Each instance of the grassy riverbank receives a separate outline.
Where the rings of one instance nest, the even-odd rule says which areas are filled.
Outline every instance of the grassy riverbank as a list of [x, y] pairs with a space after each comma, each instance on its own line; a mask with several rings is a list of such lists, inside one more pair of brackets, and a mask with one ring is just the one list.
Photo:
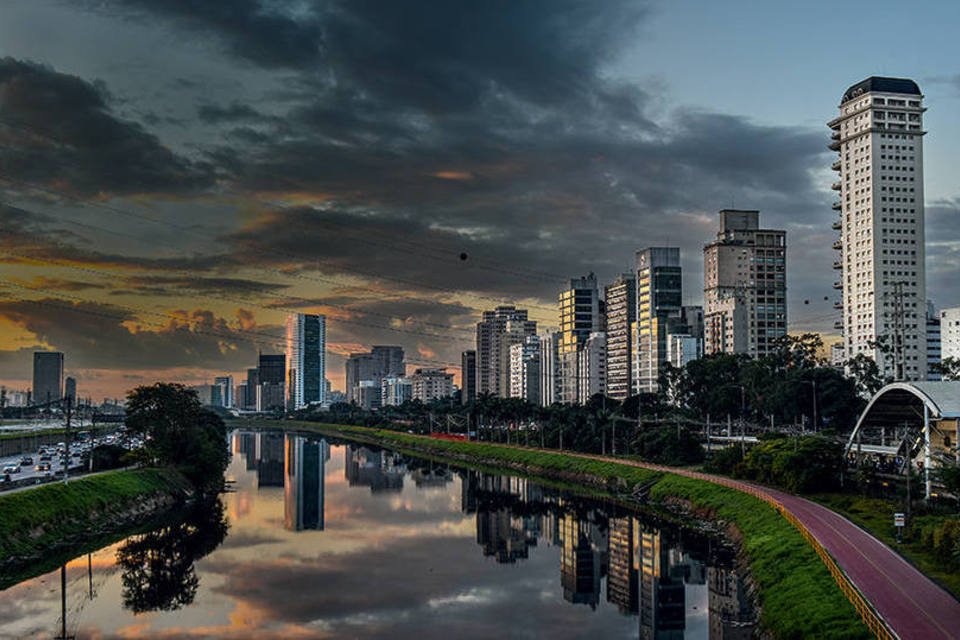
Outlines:
[[893, 513], [904, 510], [903, 501], [894, 502], [889, 500], [844, 494], [830, 493], [810, 496], [812, 500], [818, 502], [843, 515], [898, 552], [917, 568], [951, 592], [955, 597], [960, 598], [960, 574], [945, 567], [943, 562], [928, 545], [922, 542], [918, 532], [926, 525], [934, 525], [942, 523], [952, 517], [943, 515], [917, 515], [912, 518], [913, 535], [907, 535], [903, 543], [897, 543], [893, 521]]
[[591, 484], [621, 491], [640, 485], [649, 488], [653, 500], [680, 498], [715, 514], [718, 519], [734, 524], [741, 536], [740, 543], [758, 591], [762, 625], [776, 638], [866, 638], [870, 635], [820, 559], [797, 530], [765, 502], [732, 489], [668, 473], [662, 473], [615, 462], [581, 458], [557, 452], [531, 450], [484, 443], [439, 440], [388, 430], [289, 421], [282, 423], [264, 422], [239, 422], [234, 426], [253, 426], [311, 431], [379, 444], [413, 453], [426, 453], [456, 462], [469, 461], [568, 481], [575, 478]]
[[78, 479], [65, 484], [59, 482], [0, 496], [0, 572], [0, 582], [26, 564], [40, 562], [46, 557], [72, 547], [79, 547], [92, 539], [101, 537], [115, 528], [128, 526], [144, 521], [159, 511], [172, 506], [190, 494], [190, 484], [175, 470], [153, 468], [115, 471]]

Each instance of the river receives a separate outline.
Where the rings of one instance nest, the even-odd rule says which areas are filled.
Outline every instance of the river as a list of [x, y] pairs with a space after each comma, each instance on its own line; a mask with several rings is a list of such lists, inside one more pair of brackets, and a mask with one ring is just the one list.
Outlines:
[[729, 544], [701, 532], [664, 524], [657, 518], [643, 517], [608, 502], [580, 497], [518, 477], [462, 470], [377, 449], [292, 433], [235, 431], [231, 436], [232, 460], [226, 474], [230, 490], [217, 502], [186, 509], [151, 529], [73, 560], [61, 570], [32, 578], [0, 592], [0, 638], [60, 638], [66, 612], [67, 637], [83, 638], [560, 638], [739, 639], [753, 636], [753, 614]]

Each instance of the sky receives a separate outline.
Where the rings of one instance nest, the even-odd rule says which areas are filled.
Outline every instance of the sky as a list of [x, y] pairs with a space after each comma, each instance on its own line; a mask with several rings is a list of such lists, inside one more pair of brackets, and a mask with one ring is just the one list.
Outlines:
[[120, 397], [133, 386], [163, 379], [196, 384], [255, 365], [257, 352], [280, 352], [283, 320], [290, 311], [325, 313], [328, 318], [328, 379], [342, 389], [344, 355], [378, 344], [402, 344], [410, 366], [457, 366], [481, 312], [502, 303], [522, 305], [543, 328], [557, 326], [556, 298], [565, 280], [594, 272], [602, 283], [631, 268], [635, 251], [652, 245], [681, 247], [686, 304], [702, 303], [702, 248], [716, 233], [718, 210], [728, 207], [759, 209], [763, 226], [788, 230], [789, 331], [817, 331], [834, 340], [832, 202], [828, 122], [845, 88], [873, 74], [913, 78], [925, 93], [925, 168], [928, 296], [940, 307], [960, 306], [960, 175], [960, 46], [952, 29], [960, 22], [960, 4], [953, 2], [670, 2], [541, 0], [462, 3], [292, 0], [8, 0], [0, 4], [0, 385], [28, 388], [34, 349], [62, 350], [81, 396]]

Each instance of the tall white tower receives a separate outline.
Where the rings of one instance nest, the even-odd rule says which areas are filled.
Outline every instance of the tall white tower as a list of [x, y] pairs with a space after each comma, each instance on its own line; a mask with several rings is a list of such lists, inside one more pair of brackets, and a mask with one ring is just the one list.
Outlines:
[[[850, 87], [841, 98], [839, 117], [828, 123], [833, 132], [830, 148], [840, 153], [832, 168], [840, 173], [832, 188], [840, 194], [833, 207], [841, 216], [832, 226], [841, 233], [834, 246], [841, 254], [833, 266], [842, 274], [833, 286], [843, 293], [835, 305], [843, 315], [836, 327], [843, 330], [844, 356], [849, 359], [861, 353], [876, 360], [883, 374], [899, 379], [922, 380], [926, 377], [924, 213], [922, 95], [916, 83], [908, 79], [871, 77]], [[885, 345], [882, 349], [871, 345], [878, 341]]]

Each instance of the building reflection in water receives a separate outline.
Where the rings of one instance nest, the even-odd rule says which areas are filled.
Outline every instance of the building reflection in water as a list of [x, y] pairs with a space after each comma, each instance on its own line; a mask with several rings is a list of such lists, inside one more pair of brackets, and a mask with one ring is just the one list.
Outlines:
[[606, 600], [625, 615], [638, 615], [638, 636], [645, 640], [671, 640], [684, 638], [688, 610], [697, 604], [688, 589], [707, 587], [708, 631], [710, 640], [744, 640], [754, 635], [755, 618], [743, 581], [733, 566], [733, 551], [702, 535], [653, 525], [616, 506], [597, 507], [595, 502], [573, 499], [520, 478], [469, 471], [461, 471], [461, 510], [476, 514], [477, 542], [484, 554], [500, 563], [515, 563], [528, 557], [529, 550], [541, 540], [547, 545], [560, 547], [560, 581], [565, 601], [597, 608], [606, 580]]
[[284, 475], [284, 527], [290, 531], [324, 530], [324, 508], [325, 494], [324, 490], [325, 464], [330, 458], [329, 446], [325, 440], [296, 435], [287, 434], [285, 438]]
[[[637, 615], [639, 639], [646, 640], [671, 640], [683, 638], [693, 609], [706, 609], [708, 617], [706, 632], [711, 640], [744, 640], [753, 637], [757, 622], [742, 578], [733, 566], [734, 550], [705, 535], [649, 521], [617, 506], [571, 496], [518, 477], [458, 470], [433, 462], [408, 459], [398, 453], [357, 445], [344, 445], [345, 477], [351, 487], [369, 487], [372, 493], [400, 492], [408, 475], [420, 491], [447, 486], [458, 475], [461, 482], [460, 510], [475, 515], [476, 541], [484, 555], [502, 564], [514, 564], [528, 559], [533, 546], [559, 547], [560, 585], [565, 601], [597, 608], [603, 598], [625, 615]], [[233, 450], [246, 456], [247, 469], [256, 469], [259, 487], [284, 486], [284, 528], [296, 531], [324, 528], [324, 471], [331, 452], [325, 440], [275, 433], [235, 435]]]
[[255, 466], [257, 473], [257, 481], [258, 487], [284, 487], [284, 434], [280, 432], [265, 432], [255, 434]]
[[345, 477], [351, 487], [360, 486], [370, 487], [372, 493], [387, 492], [400, 492], [403, 488], [403, 480], [407, 469], [402, 456], [394, 452], [373, 449], [361, 446], [351, 445], [345, 445]]

